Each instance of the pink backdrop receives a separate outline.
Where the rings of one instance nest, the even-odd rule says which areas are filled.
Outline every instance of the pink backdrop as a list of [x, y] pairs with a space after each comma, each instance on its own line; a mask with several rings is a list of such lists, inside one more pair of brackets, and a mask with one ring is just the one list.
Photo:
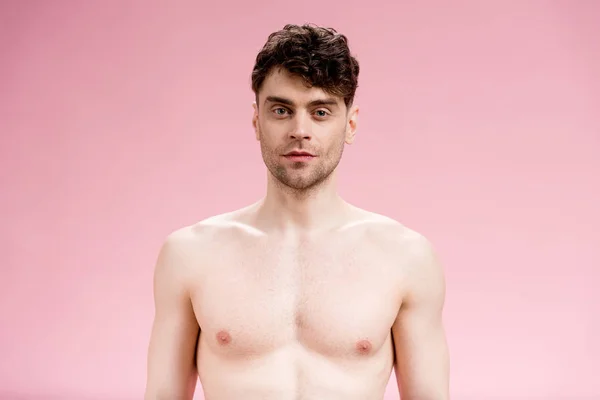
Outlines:
[[[55, 1], [3, 1], [0, 6], [0, 218], [0, 399], [141, 399], [145, 382], [146, 353], [153, 313], [151, 283], [153, 266], [160, 243], [169, 231], [208, 216], [248, 204], [264, 194], [265, 170], [251, 127], [252, 101], [248, 80], [254, 57], [269, 33], [288, 23], [312, 22], [333, 26], [347, 35], [362, 67], [357, 103], [362, 106], [357, 142], [346, 151], [341, 167], [341, 193], [353, 203], [389, 215], [426, 234], [436, 244], [447, 270], [448, 292], [445, 316], [452, 361], [452, 399], [600, 399], [598, 372], [600, 324], [599, 312], [600, 222], [600, 2], [589, 1], [401, 2], [345, 2], [194, 2], [93, 2]], [[393, 376], [388, 398], [398, 398]]]

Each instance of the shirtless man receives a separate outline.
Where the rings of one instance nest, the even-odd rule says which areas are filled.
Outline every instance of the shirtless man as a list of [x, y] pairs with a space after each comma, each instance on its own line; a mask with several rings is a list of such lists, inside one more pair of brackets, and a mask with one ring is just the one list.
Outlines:
[[442, 320], [445, 286], [443, 272], [430, 243], [420, 234], [387, 217], [360, 209], [343, 200], [336, 192], [336, 169], [345, 146], [353, 142], [357, 127], [358, 108], [353, 103], [359, 70], [357, 60], [350, 55], [345, 36], [316, 26], [289, 26], [271, 35], [256, 60], [251, 82], [256, 95], [253, 124], [268, 174], [266, 194], [260, 201], [241, 209], [214, 216], [169, 234], [159, 252], [154, 279], [155, 313], [148, 353], [146, 400], [192, 399], [199, 378], [206, 400], [352, 400], [381, 400], [394, 368], [399, 390], [402, 400], [449, 400], [449, 355]]

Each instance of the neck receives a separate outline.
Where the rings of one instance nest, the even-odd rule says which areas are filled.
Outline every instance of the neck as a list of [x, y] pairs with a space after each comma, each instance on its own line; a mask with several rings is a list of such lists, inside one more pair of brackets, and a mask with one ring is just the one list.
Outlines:
[[304, 190], [298, 190], [290, 188], [282, 184], [269, 173], [266, 196], [258, 204], [257, 217], [259, 222], [265, 229], [279, 231], [284, 233], [295, 234], [308, 233], [331, 228], [339, 224], [348, 209], [348, 204], [338, 195], [334, 172], [324, 181], [314, 187]]

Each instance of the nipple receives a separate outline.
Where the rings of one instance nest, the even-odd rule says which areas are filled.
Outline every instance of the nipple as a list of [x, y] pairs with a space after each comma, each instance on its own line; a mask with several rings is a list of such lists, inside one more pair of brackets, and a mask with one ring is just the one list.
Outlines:
[[218, 343], [222, 345], [225, 345], [231, 342], [231, 337], [229, 333], [223, 330], [221, 331], [219, 331], [216, 336]]
[[356, 350], [361, 354], [367, 354], [371, 351], [372, 347], [372, 346], [371, 342], [365, 339], [364, 340], [360, 340], [356, 345]]

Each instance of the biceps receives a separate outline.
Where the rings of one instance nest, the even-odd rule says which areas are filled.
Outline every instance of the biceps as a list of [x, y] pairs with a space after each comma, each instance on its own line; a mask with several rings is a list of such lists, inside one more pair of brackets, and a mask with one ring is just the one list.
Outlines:
[[176, 307], [166, 308], [157, 307], [156, 313], [152, 329], [149, 350], [149, 360], [154, 368], [171, 369], [175, 369], [179, 370], [193, 362], [197, 337], [199, 332], [199, 328], [193, 312], [191, 305], [182, 304]]
[[194, 371], [195, 349], [199, 328], [188, 292], [185, 288], [186, 276], [183, 272], [183, 267], [174, 258], [170, 247], [165, 247], [161, 253], [156, 269], [154, 281], [154, 291], [155, 315], [153, 323], [148, 351], [147, 370], [147, 391], [153, 399], [162, 393], [169, 398], [183, 398], [188, 395], [188, 390]]
[[441, 312], [437, 310], [422, 310], [409, 308], [401, 311], [392, 329], [393, 336], [396, 353], [396, 377], [402, 393], [407, 398], [419, 398], [428, 399], [432, 394], [440, 398], [445, 398], [448, 385], [448, 350]]
[[157, 304], [156, 314], [152, 328], [150, 342], [148, 350], [148, 374], [147, 389], [148, 393], [157, 394], [161, 393], [173, 398], [186, 395], [194, 378], [195, 365], [194, 364], [196, 347], [199, 330], [191, 305], [181, 304], [173, 305]]

